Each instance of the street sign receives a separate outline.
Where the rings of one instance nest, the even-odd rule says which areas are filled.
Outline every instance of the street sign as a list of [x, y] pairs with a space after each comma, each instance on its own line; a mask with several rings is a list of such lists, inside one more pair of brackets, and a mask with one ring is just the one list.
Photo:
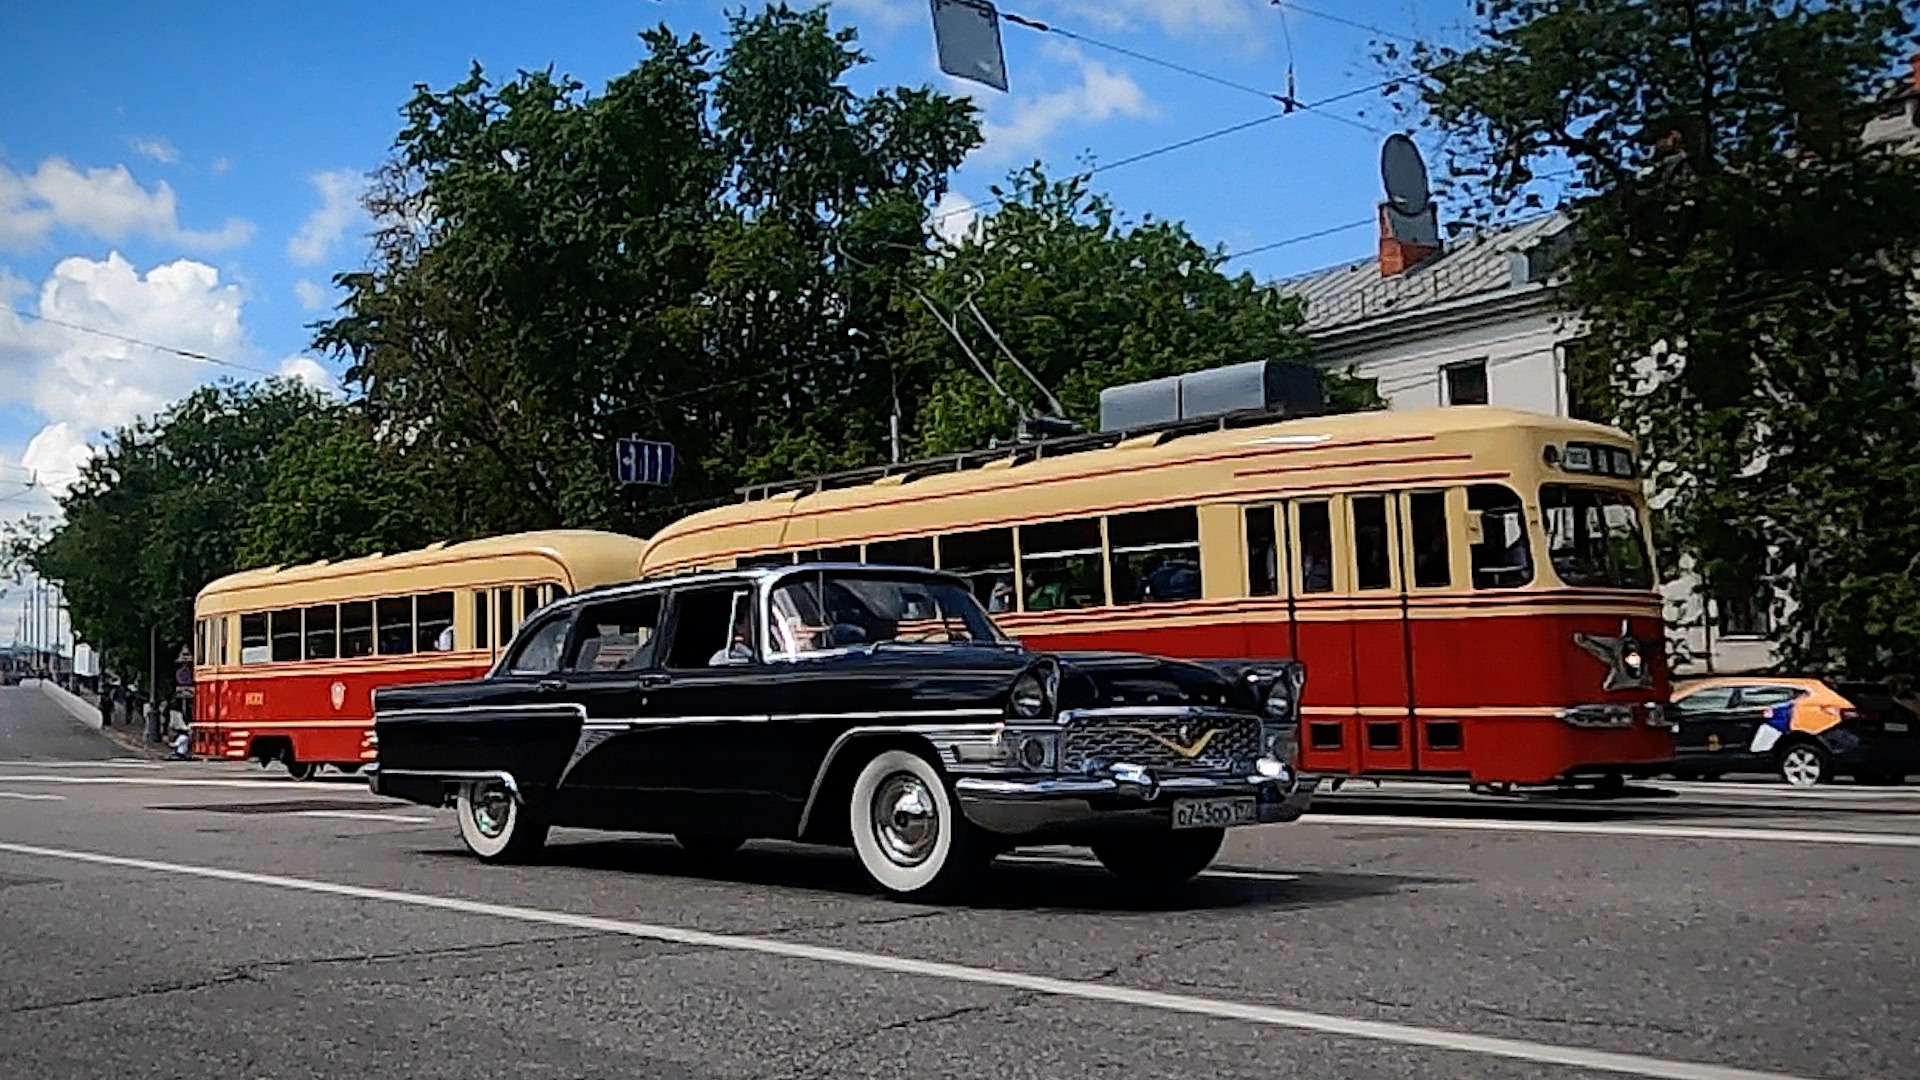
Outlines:
[[932, 0], [931, 6], [938, 62], [942, 71], [953, 76], [978, 82], [1004, 92], [1008, 90], [1008, 77], [999, 28], [999, 14], [990, 0]]
[[624, 485], [644, 485], [665, 487], [671, 484], [675, 463], [673, 444], [622, 437], [617, 443], [617, 481]]

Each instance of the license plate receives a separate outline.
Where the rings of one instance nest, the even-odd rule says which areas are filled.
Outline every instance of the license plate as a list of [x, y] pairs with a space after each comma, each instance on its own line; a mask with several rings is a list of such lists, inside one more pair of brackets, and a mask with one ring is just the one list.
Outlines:
[[1217, 828], [1253, 823], [1256, 819], [1256, 800], [1251, 797], [1229, 797], [1225, 798], [1176, 800], [1173, 805], [1173, 818], [1172, 827], [1176, 829]]
[[1909, 725], [1905, 722], [1888, 722], [1883, 726], [1887, 732], [1902, 733], [1909, 731]]

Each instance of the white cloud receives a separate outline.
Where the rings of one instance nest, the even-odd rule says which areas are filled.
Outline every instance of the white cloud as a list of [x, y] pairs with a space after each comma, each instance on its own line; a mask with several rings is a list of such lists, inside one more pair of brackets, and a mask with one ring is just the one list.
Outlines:
[[229, 159], [223, 156], [215, 159], [209, 167], [211, 173], [216, 176], [221, 176], [228, 172], [231, 167], [231, 163]]
[[290, 259], [301, 265], [316, 265], [324, 261], [352, 224], [362, 216], [360, 197], [365, 188], [365, 176], [356, 170], [335, 170], [316, 174], [310, 179], [320, 194], [322, 202], [288, 241], [287, 252]]
[[277, 372], [280, 376], [295, 379], [314, 389], [330, 395], [338, 394], [339, 386], [333, 375], [318, 361], [306, 356], [296, 355], [284, 358], [278, 366]]
[[326, 288], [307, 279], [300, 279], [293, 285], [293, 292], [304, 310], [309, 311], [316, 311], [325, 306], [328, 296]]
[[157, 266], [143, 274], [116, 251], [100, 261], [77, 257], [62, 260], [38, 289], [36, 311], [43, 319], [29, 321], [7, 309], [0, 309], [0, 403], [15, 401], [33, 408], [51, 430], [65, 423], [72, 429], [63, 435], [50, 435], [37, 454], [51, 462], [63, 446], [70, 453], [78, 440], [155, 413], [221, 371], [212, 365], [111, 337], [70, 329], [65, 323], [225, 359], [246, 353], [240, 288], [223, 282], [214, 267], [184, 259]]
[[1050, 0], [1041, 6], [1107, 30], [1133, 30], [1148, 22], [1162, 30], [1185, 36], [1230, 36], [1244, 41], [1247, 35], [1258, 33], [1260, 13], [1267, 5], [1260, 0]]
[[164, 180], [151, 189], [143, 188], [124, 165], [82, 171], [61, 157], [48, 157], [31, 173], [19, 173], [0, 163], [0, 249], [30, 249], [39, 247], [55, 229], [78, 229], [115, 243], [137, 237], [171, 241], [189, 249], [216, 250], [238, 246], [250, 240], [255, 226], [239, 218], [230, 218], [218, 230], [184, 229], [179, 223], [176, 195]]
[[960, 193], [949, 190], [936, 203], [931, 220], [931, 225], [938, 238], [950, 245], [958, 245], [976, 228], [980, 219], [980, 211], [975, 203]]
[[1049, 48], [1049, 54], [1074, 62], [1079, 68], [1079, 84], [1033, 97], [1014, 97], [1010, 104], [1010, 115], [1003, 121], [989, 119], [984, 125], [985, 143], [974, 153], [977, 160], [989, 164], [1002, 164], [1036, 156], [1056, 132], [1070, 124], [1099, 123], [1115, 117], [1147, 118], [1156, 114], [1142, 89], [1131, 77], [1100, 62], [1088, 59], [1075, 48]]
[[176, 164], [179, 160], [179, 152], [166, 138], [134, 138], [130, 140], [131, 148], [137, 153], [163, 164]]

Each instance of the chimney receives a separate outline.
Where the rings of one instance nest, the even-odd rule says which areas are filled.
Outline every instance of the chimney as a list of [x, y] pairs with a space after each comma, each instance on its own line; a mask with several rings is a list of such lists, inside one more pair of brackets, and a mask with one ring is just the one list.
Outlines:
[[1416, 215], [1402, 214], [1389, 203], [1379, 204], [1379, 266], [1382, 279], [1395, 277], [1439, 254], [1443, 250], [1438, 234], [1435, 208], [1430, 204], [1423, 213]]

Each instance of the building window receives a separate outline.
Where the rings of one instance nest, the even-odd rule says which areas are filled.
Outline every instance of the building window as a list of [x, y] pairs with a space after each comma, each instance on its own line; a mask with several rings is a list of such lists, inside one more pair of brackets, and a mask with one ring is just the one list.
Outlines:
[[1489, 403], [1487, 368], [1486, 361], [1483, 359], [1448, 365], [1442, 368], [1443, 405], [1485, 405]]
[[1770, 602], [1765, 596], [1756, 595], [1748, 597], [1723, 598], [1716, 601], [1719, 618], [1719, 628], [1723, 637], [1765, 637], [1772, 632]]

